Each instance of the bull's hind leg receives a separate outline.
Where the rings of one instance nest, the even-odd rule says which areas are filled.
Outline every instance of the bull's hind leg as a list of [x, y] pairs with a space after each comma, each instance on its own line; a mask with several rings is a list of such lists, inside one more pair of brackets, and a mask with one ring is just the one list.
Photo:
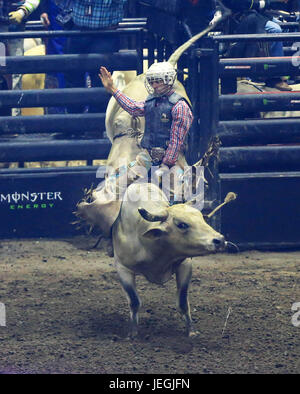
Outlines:
[[130, 271], [125, 267], [116, 259], [115, 264], [119, 278], [121, 284], [125, 292], [128, 302], [130, 310], [130, 328], [129, 337], [132, 338], [136, 337], [138, 333], [138, 313], [141, 303], [136, 290], [135, 274]]
[[189, 285], [191, 279], [192, 273], [192, 266], [190, 261], [185, 261], [180, 264], [176, 270], [177, 294], [177, 307], [185, 320], [186, 326], [186, 332], [189, 337], [197, 335], [197, 332], [193, 330], [188, 297], [188, 293]]

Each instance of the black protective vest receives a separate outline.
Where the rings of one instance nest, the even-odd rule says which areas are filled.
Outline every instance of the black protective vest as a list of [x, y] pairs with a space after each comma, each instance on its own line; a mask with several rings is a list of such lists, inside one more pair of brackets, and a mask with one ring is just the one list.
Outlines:
[[170, 139], [170, 130], [172, 122], [172, 114], [171, 112], [174, 105], [181, 99], [186, 101], [183, 97], [178, 94], [174, 92], [169, 96], [165, 96], [159, 97], [152, 95], [148, 96], [145, 102], [145, 128], [144, 135], [141, 142], [141, 145], [143, 148], [150, 149], [154, 147], [159, 147], [166, 148], [167, 144]]

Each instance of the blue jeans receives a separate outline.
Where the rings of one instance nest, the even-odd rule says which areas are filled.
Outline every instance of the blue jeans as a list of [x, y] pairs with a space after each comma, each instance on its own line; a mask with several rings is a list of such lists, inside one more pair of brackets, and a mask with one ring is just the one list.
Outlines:
[[[277, 42], [272, 42], [270, 46], [270, 56], [275, 57], [284, 57], [283, 44], [281, 41], [275, 41]], [[270, 34], [275, 33], [282, 33], [282, 29], [278, 23], [275, 22], [277, 21], [274, 17], [272, 21], [268, 21], [265, 26], [265, 31]]]
[[[117, 52], [119, 49], [119, 37], [114, 36], [110, 37], [88, 36], [82, 36], [76, 37], [69, 37], [66, 44], [65, 53], [68, 54], [78, 54], [101, 53], [108, 53]], [[82, 69], [75, 72], [65, 72], [65, 80], [67, 88], [77, 88], [86, 86], [86, 70]], [[98, 77], [99, 69], [94, 70], [96, 71], [89, 73], [91, 80], [92, 87], [103, 87], [100, 78]], [[67, 113], [80, 113], [84, 111], [85, 107], [84, 105], [67, 106]], [[99, 108], [95, 105], [89, 107], [90, 108], [89, 112], [99, 112]], [[86, 29], [75, 25], [71, 30], [84, 30]], [[109, 71], [113, 72], [114, 70], [110, 69]]]
[[[55, 37], [53, 38], [49, 38], [46, 42], [46, 53], [49, 55], [63, 54], [64, 46], [66, 41], [66, 37]], [[49, 11], [48, 15], [50, 22], [50, 30], [62, 30], [62, 27], [57, 23], [56, 19], [59, 9], [53, 0], [48, 2], [49, 6]], [[65, 88], [64, 74], [60, 72], [55, 73], [48, 73], [57, 79], [59, 88]]]

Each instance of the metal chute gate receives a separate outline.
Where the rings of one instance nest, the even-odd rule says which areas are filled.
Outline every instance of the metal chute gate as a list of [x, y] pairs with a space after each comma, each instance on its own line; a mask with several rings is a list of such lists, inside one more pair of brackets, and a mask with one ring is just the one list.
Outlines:
[[[275, 117], [274, 113], [268, 118], [262, 118], [259, 114], [271, 111], [300, 111], [299, 91], [284, 92], [266, 91], [248, 94], [242, 94], [236, 91], [238, 77], [256, 79], [260, 77], [281, 76], [289, 76], [293, 78], [299, 75], [299, 57], [295, 51], [292, 55], [279, 58], [219, 59], [219, 74], [221, 82], [221, 92], [219, 99], [220, 120], [217, 133], [221, 141], [219, 169], [219, 174], [223, 196], [229, 191], [235, 191], [239, 198], [230, 206], [223, 210], [221, 220], [223, 233], [238, 243], [241, 248], [252, 249], [271, 249], [300, 248], [300, 206], [299, 201], [300, 179], [300, 142], [299, 113], [288, 112], [285, 117]], [[215, 42], [228, 41], [232, 42], [257, 40], [270, 41], [282, 40], [288, 44], [300, 40], [300, 33], [277, 34], [232, 36], [213, 37]]]

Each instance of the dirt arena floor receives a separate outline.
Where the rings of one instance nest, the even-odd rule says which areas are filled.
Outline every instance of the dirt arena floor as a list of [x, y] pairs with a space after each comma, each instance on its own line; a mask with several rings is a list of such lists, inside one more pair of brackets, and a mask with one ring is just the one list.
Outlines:
[[251, 251], [238, 254], [222, 254], [193, 259], [194, 269], [190, 292], [192, 316], [200, 336], [190, 339], [184, 336], [184, 324], [175, 308], [175, 279], [162, 286], [152, 285], [139, 276], [136, 283], [143, 302], [140, 317], [140, 336], [134, 341], [126, 340], [128, 325], [128, 313], [127, 302], [119, 284], [113, 265], [113, 260], [107, 256], [103, 248], [90, 249], [96, 239], [83, 237], [60, 241], [38, 240], [0, 241], [0, 302], [5, 305], [6, 321], [0, 328], [0, 373], [50, 373], [149, 374], [153, 373], [166, 374], [215, 374], [219, 373], [278, 374], [285, 373], [294, 374], [300, 372], [300, 328], [292, 324], [292, 316], [297, 312], [290, 310], [293, 304], [300, 301], [300, 252], [261, 252]]

